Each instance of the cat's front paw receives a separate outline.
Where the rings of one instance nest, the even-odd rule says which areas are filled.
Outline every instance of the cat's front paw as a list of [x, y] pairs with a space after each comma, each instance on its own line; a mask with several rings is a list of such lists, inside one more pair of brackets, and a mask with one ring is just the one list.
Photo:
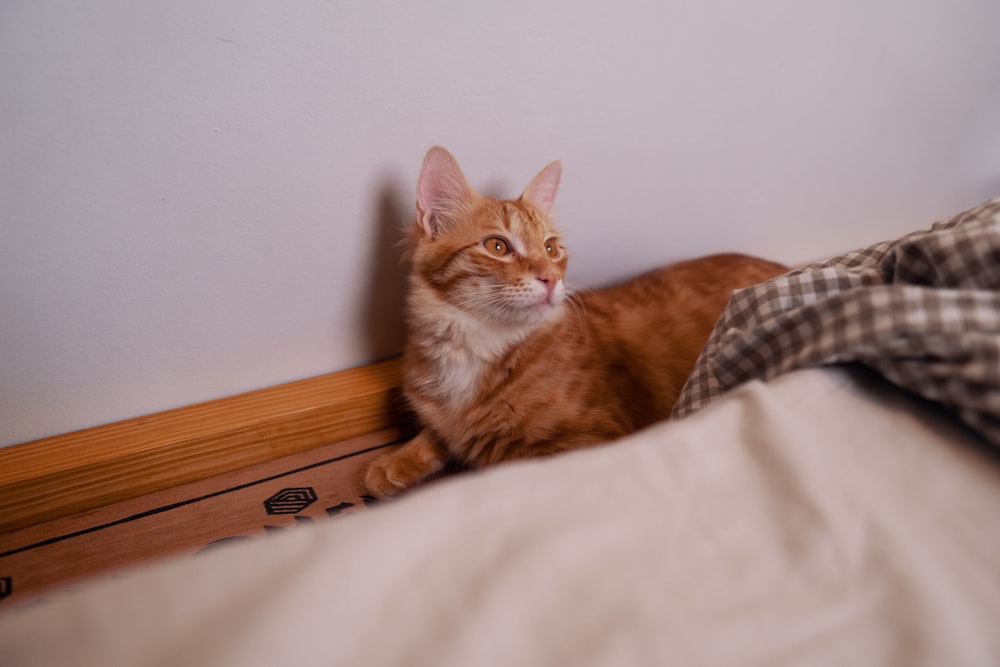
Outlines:
[[438, 443], [428, 436], [424, 431], [399, 449], [375, 459], [368, 467], [365, 477], [365, 486], [372, 496], [381, 499], [396, 495], [443, 469], [445, 460], [444, 451]]
[[399, 494], [417, 481], [420, 477], [407, 481], [412, 475], [406, 475], [405, 471], [400, 471], [400, 467], [393, 458], [393, 454], [388, 454], [377, 459], [369, 465], [365, 477], [365, 485], [369, 494], [379, 499], [387, 498]]

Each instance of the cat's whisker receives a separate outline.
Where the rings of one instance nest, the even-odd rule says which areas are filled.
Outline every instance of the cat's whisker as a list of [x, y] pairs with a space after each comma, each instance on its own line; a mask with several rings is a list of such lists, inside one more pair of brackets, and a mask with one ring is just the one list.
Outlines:
[[566, 290], [564, 294], [564, 301], [572, 312], [576, 317], [578, 321], [582, 322], [586, 320], [589, 310], [582, 295], [589, 291], [581, 286], [573, 285], [566, 285]]
[[509, 300], [507, 296], [503, 294], [472, 294], [461, 298], [452, 298], [451, 303], [459, 307], [501, 307], [507, 304]]

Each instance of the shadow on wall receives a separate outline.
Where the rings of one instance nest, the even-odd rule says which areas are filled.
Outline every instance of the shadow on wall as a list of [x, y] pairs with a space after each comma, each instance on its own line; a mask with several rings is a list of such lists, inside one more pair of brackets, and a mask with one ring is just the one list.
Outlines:
[[404, 205], [406, 198], [395, 184], [387, 180], [379, 190], [373, 225], [375, 229], [374, 240], [370, 256], [368, 282], [360, 320], [367, 340], [366, 356], [373, 361], [397, 355], [402, 352], [405, 336], [404, 306], [408, 265], [402, 260], [403, 249], [402, 242], [413, 217], [412, 204]]

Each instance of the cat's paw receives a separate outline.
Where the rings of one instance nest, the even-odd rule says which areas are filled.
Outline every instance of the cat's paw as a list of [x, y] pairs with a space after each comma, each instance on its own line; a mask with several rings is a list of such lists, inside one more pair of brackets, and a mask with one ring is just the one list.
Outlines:
[[369, 494], [378, 499], [382, 499], [396, 495], [408, 488], [413, 482], [407, 483], [405, 475], [401, 475], [390, 454], [380, 457], [370, 464], [365, 475], [365, 485]]
[[365, 485], [369, 493], [379, 499], [395, 496], [441, 470], [443, 466], [442, 461], [435, 457], [421, 456], [426, 453], [405, 446], [398, 451], [384, 455], [371, 463], [366, 472]]
[[369, 466], [365, 475], [365, 485], [370, 495], [380, 499], [396, 495], [443, 469], [446, 458], [446, 451], [427, 431], [421, 431], [418, 435], [397, 450], [386, 454], [374, 460]]

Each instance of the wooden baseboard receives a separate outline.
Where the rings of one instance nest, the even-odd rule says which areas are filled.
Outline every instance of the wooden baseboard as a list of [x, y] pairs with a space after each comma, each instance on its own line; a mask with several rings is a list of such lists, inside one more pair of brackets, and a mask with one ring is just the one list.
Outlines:
[[400, 394], [401, 376], [398, 358], [357, 368], [0, 449], [0, 532], [7, 532], [185, 484], [393, 426], [404, 420]]

